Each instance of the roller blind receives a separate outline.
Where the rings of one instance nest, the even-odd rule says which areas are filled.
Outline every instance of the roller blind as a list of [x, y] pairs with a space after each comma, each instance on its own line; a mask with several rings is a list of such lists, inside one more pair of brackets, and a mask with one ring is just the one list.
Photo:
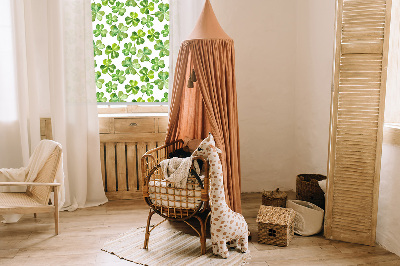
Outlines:
[[325, 236], [330, 239], [370, 245], [375, 244], [381, 149], [387, 66], [388, 40], [391, 4], [391, 0], [338, 0], [336, 11], [336, 35], [334, 73], [332, 91], [330, 137], [328, 171], [328, 184], [325, 226]]

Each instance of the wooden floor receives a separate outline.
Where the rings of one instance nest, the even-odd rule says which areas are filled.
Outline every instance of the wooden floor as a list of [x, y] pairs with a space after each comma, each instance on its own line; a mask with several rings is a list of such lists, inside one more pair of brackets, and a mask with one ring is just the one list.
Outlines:
[[[72, 212], [61, 212], [60, 217], [60, 235], [54, 236], [53, 218], [48, 214], [38, 214], [38, 218], [34, 219], [32, 215], [26, 215], [16, 224], [0, 224], [0, 265], [134, 265], [134, 264], [120, 259], [113, 255], [104, 252], [100, 250], [105, 241], [132, 228], [144, 226], [147, 218], [148, 208], [142, 200], [126, 200], [122, 201], [112, 201], [102, 206], [83, 209]], [[243, 194], [243, 213], [248, 223], [253, 237], [250, 244], [251, 258], [250, 265], [400, 265], [400, 258], [379, 246], [373, 247], [327, 240], [321, 235], [310, 237], [295, 236], [289, 247], [284, 248], [260, 244], [257, 243], [257, 225], [255, 220], [261, 199], [260, 193]], [[174, 223], [165, 223], [161, 226], [184, 228], [190, 232], [186, 225]], [[153, 219], [153, 222], [162, 221], [159, 217]]]

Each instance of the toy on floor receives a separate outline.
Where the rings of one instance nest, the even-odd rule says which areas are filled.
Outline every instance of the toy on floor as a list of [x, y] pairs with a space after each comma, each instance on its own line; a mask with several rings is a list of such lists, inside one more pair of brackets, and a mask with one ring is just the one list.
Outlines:
[[227, 242], [236, 242], [242, 252], [248, 252], [248, 226], [243, 216], [242, 215], [231, 210], [226, 203], [225, 198], [223, 179], [222, 165], [218, 155], [221, 151], [215, 145], [214, 137], [210, 133], [208, 137], [202, 141], [198, 148], [193, 153], [194, 156], [201, 156], [208, 158], [210, 167], [210, 191], [211, 213], [211, 236], [213, 252], [215, 255], [219, 255], [224, 258], [229, 257]]

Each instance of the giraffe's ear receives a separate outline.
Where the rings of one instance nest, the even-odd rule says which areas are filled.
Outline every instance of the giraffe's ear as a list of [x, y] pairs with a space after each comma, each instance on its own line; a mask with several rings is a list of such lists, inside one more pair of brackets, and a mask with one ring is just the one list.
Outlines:
[[209, 145], [213, 148], [211, 149], [214, 149], [217, 153], [222, 154], [222, 151], [220, 149], [213, 145]]

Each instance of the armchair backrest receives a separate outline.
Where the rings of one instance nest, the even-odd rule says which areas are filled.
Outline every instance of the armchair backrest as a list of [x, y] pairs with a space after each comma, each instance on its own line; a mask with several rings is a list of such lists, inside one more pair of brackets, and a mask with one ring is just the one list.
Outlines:
[[[33, 182], [46, 183], [50, 183], [54, 182], [56, 173], [60, 162], [62, 151], [60, 147], [56, 145], [56, 147], [47, 160], [40, 171], [39, 171], [37, 176]], [[51, 188], [50, 186], [28, 186], [26, 193], [32, 197], [41, 204], [48, 204]]]

